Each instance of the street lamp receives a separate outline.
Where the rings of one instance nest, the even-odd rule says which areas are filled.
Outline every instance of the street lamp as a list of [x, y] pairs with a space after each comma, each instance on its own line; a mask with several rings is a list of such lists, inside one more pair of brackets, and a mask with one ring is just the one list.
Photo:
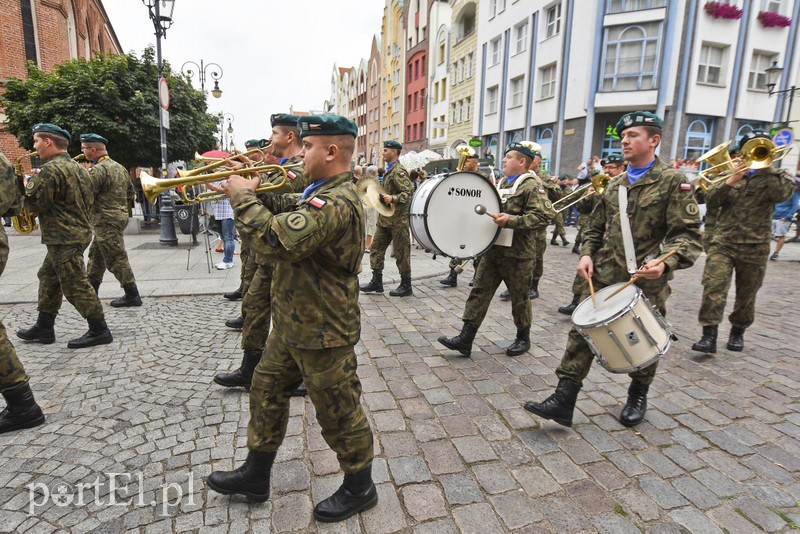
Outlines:
[[[219, 112], [218, 117], [220, 125], [219, 127], [220, 137], [220, 149], [223, 150], [230, 151], [230, 139], [233, 132], [232, 124], [235, 120], [234, 114], [227, 112]], [[227, 131], [228, 135], [227, 137], [228, 141], [226, 142], [225, 132]], [[227, 130], [225, 127], [225, 123], [227, 120]]]
[[789, 102], [786, 115], [786, 121], [780, 121], [784, 124], [788, 125], [791, 115], [791, 110], [795, 92], [800, 90], [800, 88], [793, 85], [788, 89], [780, 90], [774, 90], [780, 78], [783, 68], [777, 66], [777, 61], [773, 61], [772, 66], [766, 69], [765, 72], [767, 78], [766, 85], [769, 96], [776, 95], [788, 98]]
[[[211, 91], [211, 95], [215, 98], [220, 98], [223, 92], [219, 87], [218, 80], [222, 78], [223, 73], [222, 69], [217, 63], [205, 63], [202, 58], [199, 65], [193, 61], [188, 61], [183, 64], [181, 68], [182, 73], [191, 79], [196, 71], [186, 67], [194, 66], [197, 72], [201, 87], [201, 91], [205, 92], [205, 81], [208, 76], [214, 81], [214, 87]], [[213, 69], [208, 73], [208, 69]]]
[[[159, 98], [161, 92], [163, 76], [161, 44], [161, 39], [165, 38], [167, 29], [173, 24], [173, 15], [175, 0], [142, 0], [143, 4], [149, 8], [149, 15], [154, 25], [156, 40]], [[177, 246], [178, 242], [174, 224], [174, 208], [170, 190], [166, 190], [161, 194], [160, 223], [160, 241], [162, 245]], [[159, 107], [160, 148], [162, 164], [161, 169], [162, 179], [167, 177], [167, 153], [166, 130], [164, 123], [165, 110]]]

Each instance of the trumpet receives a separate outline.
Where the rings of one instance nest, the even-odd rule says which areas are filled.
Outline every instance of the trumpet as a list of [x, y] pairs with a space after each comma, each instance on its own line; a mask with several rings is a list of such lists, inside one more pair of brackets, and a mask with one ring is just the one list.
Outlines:
[[792, 145], [778, 147], [769, 138], [757, 137], [746, 142], [742, 147], [739, 158], [732, 160], [727, 149], [732, 141], [728, 141], [716, 146], [700, 157], [697, 161], [709, 163], [710, 167], [699, 172], [698, 186], [706, 190], [714, 184], [725, 180], [730, 177], [739, 162], [745, 163], [750, 171], [768, 167], [775, 160], [781, 159], [792, 149]]
[[227, 158], [211, 158], [205, 157], [196, 152], [195, 157], [195, 161], [204, 161], [211, 162], [206, 165], [189, 171], [179, 171], [178, 175], [181, 177], [189, 177], [196, 176], [226, 164], [242, 156], [246, 157], [259, 152], [264, 156], [265, 156], [264, 152], [272, 145], [270, 143], [264, 147], [259, 147], [253, 148], [243, 153], [233, 155]]
[[[553, 203], [553, 206], [557, 213], [562, 212], [580, 201], [595, 194], [602, 194], [611, 177], [606, 174], [596, 174], [591, 177], [591, 183], [582, 186], [570, 192], [570, 193]], [[594, 186], [594, 192], [584, 194], [590, 186]], [[565, 201], [567, 204], [562, 206]]]
[[212, 191], [203, 192], [190, 199], [186, 193], [186, 187], [211, 183], [235, 174], [256, 173], [263, 173], [277, 171], [281, 173], [281, 180], [277, 183], [261, 182], [255, 193], [265, 193], [283, 187], [287, 179], [287, 170], [300, 164], [292, 166], [268, 165], [255, 166], [245, 169], [225, 171], [214, 173], [198, 175], [191, 175], [195, 171], [170, 179], [159, 179], [152, 176], [143, 170], [140, 174], [141, 185], [146, 198], [152, 205], [163, 191], [178, 187], [183, 187], [180, 193], [181, 198], [184, 204], [191, 204], [222, 200], [226, 195]]

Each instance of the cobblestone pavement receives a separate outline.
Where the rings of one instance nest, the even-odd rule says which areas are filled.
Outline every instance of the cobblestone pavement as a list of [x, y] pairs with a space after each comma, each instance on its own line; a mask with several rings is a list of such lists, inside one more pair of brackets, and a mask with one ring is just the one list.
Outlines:
[[[721, 326], [722, 347], [714, 358], [700, 357], [689, 349], [701, 332], [696, 320], [703, 263], [677, 274], [668, 313], [679, 339], [659, 366], [645, 422], [633, 430], [624, 428], [616, 420], [626, 395], [628, 377], [593, 368], [579, 397], [573, 429], [536, 419], [521, 408], [523, 401], [546, 398], [557, 382], [553, 372], [563, 350], [570, 321], [555, 309], [567, 303], [576, 256], [561, 246], [548, 248], [546, 272], [534, 310], [531, 353], [511, 359], [503, 351], [515, 333], [508, 303], [496, 301], [478, 335], [471, 360], [441, 349], [435, 338], [458, 331], [471, 266], [455, 290], [441, 287], [437, 277], [414, 281], [414, 297], [399, 299], [381, 295], [362, 295], [363, 337], [357, 348], [366, 407], [377, 439], [374, 472], [380, 498], [378, 507], [340, 524], [323, 525], [312, 520], [312, 505], [333, 492], [342, 479], [335, 457], [323, 441], [309, 400], [293, 398], [287, 437], [273, 469], [271, 501], [259, 506], [207, 490], [205, 479], [213, 469], [228, 469], [244, 460], [248, 409], [246, 394], [212, 385], [212, 374], [239, 364], [239, 336], [220, 324], [238, 309], [217, 295], [149, 297], [139, 309], [105, 309], [115, 343], [82, 351], [66, 351], [65, 340], [85, 332], [85, 323], [67, 303], [56, 324], [58, 342], [48, 346], [15, 343], [48, 419], [43, 427], [0, 436], [0, 529], [4, 532], [365, 532], [369, 533], [618, 532], [786, 532], [800, 525], [800, 373], [794, 335], [798, 264], [790, 261], [770, 262], [755, 324], [746, 334], [746, 351], [734, 354], [723, 348], [730, 325]], [[10, 334], [35, 320], [33, 304], [1, 305]]]

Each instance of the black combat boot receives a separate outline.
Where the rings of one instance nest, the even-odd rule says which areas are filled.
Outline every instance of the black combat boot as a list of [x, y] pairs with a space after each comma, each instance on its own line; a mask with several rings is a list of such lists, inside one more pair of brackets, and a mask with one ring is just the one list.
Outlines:
[[229, 373], [217, 373], [214, 377], [213, 381], [218, 384], [225, 387], [241, 387], [250, 388], [253, 374], [256, 366], [260, 360], [262, 354], [262, 350], [252, 350], [248, 349], [243, 351], [243, 355], [241, 367]]
[[231, 292], [227, 292], [223, 294], [223, 297], [228, 300], [234, 301], [241, 300], [243, 296], [242, 290], [243, 288], [240, 282], [240, 286], [235, 290]]
[[380, 293], [384, 293], [382, 271], [376, 270], [372, 270], [373, 273], [371, 281], [368, 284], [360, 286], [360, 290], [365, 293], [375, 292]]
[[93, 346], [112, 343], [113, 339], [112, 335], [103, 316], [98, 318], [88, 318], [87, 321], [89, 326], [89, 330], [85, 334], [79, 338], [69, 341], [67, 347], [72, 349], [92, 347]]
[[445, 279], [440, 280], [440, 284], [450, 287], [457, 287], [457, 281], [458, 275], [455, 271], [455, 269], [450, 269], [450, 273], [448, 275]]
[[572, 253], [575, 254], [580, 255], [580, 243], [579, 243], [576, 241], [572, 249]]
[[444, 336], [440, 336], [437, 341], [449, 349], [459, 351], [463, 356], [470, 357], [472, 346], [473, 341], [478, 329], [476, 325], [465, 321], [460, 334], [452, 338], [447, 338]]
[[134, 282], [123, 286], [125, 294], [124, 296], [118, 299], [111, 301], [110, 304], [113, 307], [137, 307], [142, 305], [142, 302], [136, 283]]
[[575, 405], [578, 393], [581, 388], [580, 384], [568, 378], [561, 378], [554, 393], [540, 403], [529, 402], [525, 403], [524, 408], [530, 412], [540, 417], [552, 420], [564, 426], [571, 427]]
[[619, 420], [621, 424], [627, 427], [631, 427], [640, 423], [643, 419], [645, 415], [647, 407], [647, 394], [649, 389], [649, 385], [644, 384], [634, 379], [629, 386], [627, 403], [623, 408], [620, 415]]
[[510, 289], [505, 289], [499, 296], [500, 300], [507, 301], [511, 299]]
[[2, 392], [2, 395], [5, 399], [7, 406], [0, 414], [0, 434], [20, 429], [31, 428], [43, 424], [46, 419], [40, 407], [36, 402], [30, 386], [26, 384]]
[[718, 333], [718, 325], [711, 325], [709, 326], [703, 326], [703, 334], [700, 340], [692, 345], [692, 350], [705, 353], [716, 353], [717, 351], [716, 345]]
[[729, 339], [727, 345], [728, 350], [732, 351], [739, 352], [743, 351], [744, 346], [744, 342], [743, 335], [746, 329], [742, 327], [732, 326]]
[[239, 494], [244, 496], [252, 502], [264, 502], [269, 498], [270, 490], [270, 474], [272, 465], [276, 456], [275, 452], [261, 452], [249, 451], [247, 458], [240, 467], [231, 471], [215, 471], [210, 474], [207, 481], [209, 488], [219, 493], [227, 495], [232, 494]]
[[308, 390], [304, 382], [301, 382], [299, 386], [292, 392], [291, 396], [298, 397], [304, 397], [308, 395]]
[[566, 239], [566, 235], [561, 235], [562, 245], [563, 246], [567, 246], [571, 243]]
[[551, 245], [556, 245], [557, 243], [557, 234], [555, 230], [554, 229], [552, 236], [552, 238], [550, 242]]
[[94, 289], [95, 293], [99, 295], [99, 287], [101, 284], [101, 280], [96, 279], [92, 277], [88, 277], [89, 282], [93, 289]]
[[411, 284], [411, 277], [401, 277], [401, 282], [397, 289], [389, 291], [389, 295], [395, 297], [402, 297], [409, 296], [413, 295], [413, 290]]
[[532, 282], [531, 287], [529, 291], [529, 299], [533, 300], [539, 298], [538, 286], [539, 280], [535, 280], [533, 281]]
[[36, 342], [44, 344], [52, 344], [55, 340], [54, 325], [55, 315], [43, 312], [39, 312], [36, 323], [30, 328], [26, 329], [22, 329], [17, 332], [17, 336], [21, 339], [28, 341]]
[[527, 352], [530, 348], [530, 327], [526, 327], [526, 328], [518, 330], [515, 341], [510, 346], [506, 348], [506, 354], [509, 356], [517, 356]]
[[560, 307], [558, 308], [558, 312], [567, 315], [571, 315], [577, 307], [579, 303], [580, 298], [580, 294], [574, 294], [572, 301], [569, 305]]
[[373, 508], [378, 502], [377, 492], [371, 476], [371, 465], [354, 474], [345, 474], [343, 482], [339, 489], [331, 496], [316, 505], [314, 511], [314, 517], [321, 522], [330, 523], [344, 520], [362, 511]]
[[237, 330], [243, 330], [243, 322], [244, 320], [242, 315], [235, 318], [227, 319], [225, 322], [225, 326], [232, 329]]

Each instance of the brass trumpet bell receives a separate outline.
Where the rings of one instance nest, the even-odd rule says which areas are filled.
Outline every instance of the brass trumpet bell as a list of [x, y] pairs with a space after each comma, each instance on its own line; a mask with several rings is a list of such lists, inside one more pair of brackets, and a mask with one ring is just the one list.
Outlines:
[[701, 179], [706, 179], [713, 178], [727, 171], [731, 171], [735, 166], [728, 151], [728, 148], [732, 141], [728, 141], [718, 145], [707, 152], [697, 159], [697, 163], [707, 163], [710, 167], [698, 173]]
[[[740, 161], [747, 165], [749, 170], [757, 170], [770, 166], [773, 161], [781, 159], [792, 149], [792, 145], [777, 147], [772, 140], [762, 137], [758, 137], [745, 142], [740, 152]], [[723, 150], [724, 156], [719, 154], [720, 149], [726, 149], [731, 140], [716, 147], [699, 158], [699, 162], [706, 161], [714, 165], [698, 173], [699, 179], [698, 184], [703, 190], [707, 190], [711, 185], [725, 180], [731, 175], [731, 171], [736, 167], [736, 162], [728, 155], [727, 150]]]
[[[602, 194], [611, 177], [606, 174], [597, 174], [590, 177], [591, 182], [580, 187], [553, 203], [553, 208], [559, 213], [569, 208], [583, 199], [596, 194]], [[594, 193], [588, 193], [587, 190], [591, 185], [595, 189]]]

